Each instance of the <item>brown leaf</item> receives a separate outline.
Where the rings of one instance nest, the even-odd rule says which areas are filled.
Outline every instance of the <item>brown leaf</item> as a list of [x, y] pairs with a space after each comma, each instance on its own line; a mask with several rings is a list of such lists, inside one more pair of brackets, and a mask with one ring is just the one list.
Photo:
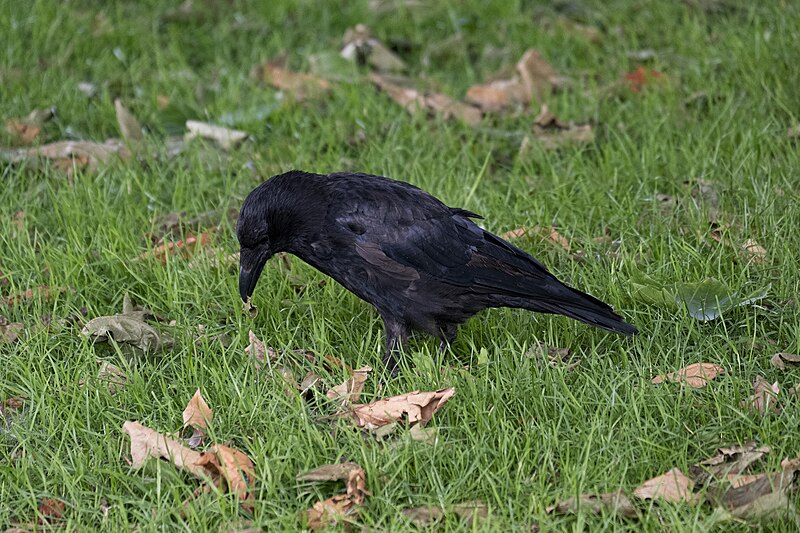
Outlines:
[[213, 411], [208, 405], [202, 396], [199, 387], [183, 412], [184, 431], [190, 427], [193, 427], [193, 433], [187, 440], [190, 447], [197, 447], [202, 443], [209, 425], [213, 419]]
[[358, 464], [350, 462], [326, 465], [297, 476], [297, 481], [332, 481], [341, 480], [346, 481], [347, 492], [316, 503], [306, 513], [308, 527], [312, 529], [320, 529], [337, 522], [357, 512], [357, 507], [362, 504], [369, 493], [366, 489], [365, 472]]
[[115, 156], [123, 160], [130, 158], [130, 153], [122, 142], [116, 139], [109, 139], [104, 143], [85, 141], [60, 141], [44, 145], [18, 153], [14, 160], [41, 158], [50, 160], [59, 168], [71, 174], [73, 166], [77, 167], [85, 167], [91, 171], [96, 170], [99, 165], [108, 163]]
[[424, 529], [433, 525], [444, 517], [444, 511], [439, 507], [435, 507], [430, 506], [426, 507], [419, 507], [402, 509], [401, 512], [404, 516], [418, 528]]
[[428, 112], [432, 114], [441, 114], [443, 118], [448, 119], [454, 117], [470, 125], [475, 125], [481, 122], [482, 116], [481, 111], [474, 107], [452, 99], [442, 94], [423, 92], [413, 88], [401, 86], [391, 81], [386, 77], [374, 73], [369, 75], [371, 81], [397, 103], [404, 107], [408, 111], [413, 113], [419, 110]]
[[87, 322], [81, 331], [82, 336], [92, 338], [96, 342], [106, 342], [111, 339], [118, 343], [125, 343], [136, 347], [147, 353], [157, 352], [163, 347], [171, 344], [171, 340], [167, 335], [163, 335], [150, 325], [143, 321], [142, 317], [124, 314], [98, 317]]
[[278, 357], [277, 351], [273, 348], [265, 346], [264, 342], [260, 340], [251, 329], [248, 334], [250, 343], [248, 347], [245, 348], [245, 352], [254, 362], [255, 367], [258, 371], [265, 366], [269, 357], [269, 361], [275, 361]]
[[201, 462], [203, 454], [186, 447], [178, 441], [144, 426], [138, 422], [132, 421], [126, 421], [123, 425], [123, 431], [129, 434], [131, 441], [131, 467], [135, 469], [142, 467], [146, 460], [150, 457], [165, 459], [173, 463], [177, 468], [185, 470], [202, 479], [208, 473]]
[[546, 509], [546, 513], [569, 514], [578, 513], [582, 511], [587, 511], [593, 514], [600, 514], [604, 511], [608, 511], [627, 518], [635, 518], [639, 516], [639, 511], [633, 504], [623, 491], [618, 491], [599, 495], [587, 494], [582, 494], [576, 497], [572, 497], [555, 505], [551, 506]]
[[[549, 366], [554, 367], [565, 365], [566, 370], [570, 371], [577, 367], [580, 363], [580, 359], [570, 357], [570, 348], [562, 348], [549, 346], [545, 343], [540, 341], [536, 345], [531, 347], [524, 355], [530, 358], [536, 357], [537, 358], [546, 357]], [[537, 366], [540, 364], [537, 360]]]
[[704, 485], [711, 481], [723, 479], [732, 476], [738, 476], [753, 463], [771, 451], [768, 446], [757, 447], [756, 442], [749, 442], [741, 446], [735, 446], [718, 449], [718, 454], [713, 457], [704, 460], [690, 467], [688, 474], [696, 485]]
[[778, 513], [785, 512], [796, 515], [795, 507], [793, 502], [794, 498], [789, 493], [796, 490], [797, 466], [790, 465], [779, 472], [764, 474], [748, 477], [749, 483], [735, 485], [720, 496], [710, 495], [716, 501], [730, 511], [733, 516], [746, 519], [759, 518]]
[[777, 406], [777, 396], [780, 390], [777, 382], [771, 384], [760, 376], [757, 376], [753, 386], [753, 394], [748, 399], [741, 402], [742, 406], [748, 408], [750, 411], [761, 414], [763, 416], [771, 412], [778, 414], [780, 410]]
[[345, 520], [357, 512], [357, 506], [347, 494], [340, 494], [316, 503], [306, 511], [306, 524], [309, 529], [314, 530], [323, 529], [337, 523]]
[[694, 363], [680, 370], [666, 374], [657, 376], [652, 379], [652, 383], [657, 384], [668, 381], [676, 382], [685, 384], [693, 388], [701, 388], [706, 386], [708, 382], [725, 373], [724, 368], [716, 364], [704, 363]]
[[790, 366], [796, 367], [800, 366], [800, 355], [784, 352], [780, 352], [773, 355], [770, 361], [772, 365], [781, 370], [785, 370], [786, 366]]
[[51, 525], [63, 519], [63, 515], [66, 509], [66, 506], [64, 502], [60, 500], [51, 498], [42, 498], [38, 507], [38, 513], [37, 524], [42, 525]]
[[151, 258], [157, 259], [165, 265], [169, 256], [181, 256], [185, 258], [190, 256], [201, 247], [208, 246], [211, 241], [213, 230], [209, 230], [198, 235], [188, 233], [185, 239], [172, 242], [167, 242], [156, 247], [151, 251], [143, 252], [136, 260], [143, 260]]
[[525, 227], [521, 227], [509, 231], [502, 234], [501, 238], [505, 240], [511, 240], [522, 237], [527, 235], [527, 230]]
[[647, 86], [652, 85], [657, 82], [663, 82], [667, 79], [664, 74], [654, 69], [647, 69], [640, 65], [636, 70], [623, 74], [623, 84], [632, 92], [637, 93]]
[[312, 371], [308, 371], [298, 387], [301, 396], [308, 398], [310, 398], [313, 388], [322, 382], [320, 376]]
[[24, 331], [24, 323], [0, 323], [0, 344], [10, 344], [16, 342], [19, 338], [20, 334]]
[[767, 256], [767, 250], [752, 239], [748, 239], [742, 246], [743, 252], [747, 254], [751, 261], [756, 264], [761, 264], [765, 263]]
[[353, 376], [341, 384], [328, 390], [326, 395], [329, 399], [336, 400], [344, 407], [351, 403], [357, 402], [362, 391], [369, 374], [373, 370], [369, 365], [353, 371]]
[[187, 120], [186, 123], [187, 132], [185, 137], [188, 140], [198, 137], [215, 141], [221, 148], [227, 151], [236, 147], [249, 137], [248, 133], [241, 131], [192, 120]]
[[528, 49], [516, 65], [516, 75], [510, 79], [501, 79], [473, 86], [468, 89], [466, 96], [467, 101], [476, 105], [486, 112], [496, 112], [514, 106], [525, 106], [533, 99], [541, 101], [554, 90], [564, 86], [565, 80], [557, 75], [552, 66], [544, 60], [539, 52], [534, 49]]
[[249, 295], [243, 305], [243, 310], [251, 319], [255, 319], [258, 314], [258, 310], [256, 306], [252, 304], [251, 297]]
[[35, 109], [30, 114], [23, 118], [11, 119], [6, 122], [5, 127], [6, 131], [15, 139], [17, 143], [28, 145], [33, 143], [38, 137], [44, 124], [55, 116], [55, 108], [52, 107], [43, 109]]
[[301, 101], [311, 97], [319, 96], [329, 92], [331, 87], [328, 81], [309, 74], [290, 71], [275, 61], [270, 61], [254, 66], [250, 73], [251, 78], [268, 84], [273, 87], [291, 94], [295, 101]]
[[361, 63], [367, 63], [375, 69], [384, 72], [401, 72], [407, 68], [405, 62], [390, 50], [379, 40], [372, 35], [370, 30], [365, 24], [358, 24], [354, 27], [346, 30], [343, 40], [343, 47], [340, 54], [343, 58]]
[[450, 505], [448, 511], [457, 515], [464, 521], [472, 523], [480, 523], [488, 518], [488, 509], [485, 503], [479, 500], [469, 501]]
[[[563, 122], [550, 112], [545, 104], [542, 104], [539, 114], [534, 121], [532, 128], [534, 138], [546, 149], [556, 149], [568, 144], [577, 143], [588, 143], [594, 141], [594, 133], [591, 125], [587, 124], [576, 124], [572, 122]], [[525, 155], [525, 149], [522, 145], [520, 149], [521, 156]]]
[[679, 502], [696, 503], [697, 499], [693, 493], [693, 482], [676, 467], [666, 473], [646, 481], [633, 491], [633, 495], [642, 499], [661, 499], [673, 502]]
[[119, 98], [114, 99], [114, 105], [118, 124], [122, 137], [129, 142], [139, 142], [143, 140], [142, 127], [134, 115], [127, 109]]
[[104, 383], [112, 396], [122, 389], [127, 381], [127, 377], [123, 371], [117, 367], [105, 361], [98, 360], [100, 367], [97, 378], [99, 382]]
[[402, 420], [411, 425], [418, 423], [425, 425], [433, 415], [437, 411], [455, 394], [454, 388], [439, 389], [434, 392], [421, 392], [416, 391], [409, 393], [375, 401], [369, 404], [355, 404], [350, 412], [357, 426], [370, 430]]
[[253, 506], [255, 477], [255, 468], [250, 458], [239, 450], [222, 445], [211, 445], [211, 452], [204, 452], [199, 462], [211, 475], [212, 479], [218, 478], [224, 481], [228, 491], [236, 494], [242, 503], [242, 507], [251, 512], [253, 511]]
[[18, 395], [5, 399], [0, 406], [0, 421], [6, 425], [10, 425], [15, 418], [20, 415], [25, 405], [25, 401], [28, 399], [26, 395]]
[[6, 297], [4, 300], [5, 305], [10, 307], [22, 303], [31, 301], [38, 297], [45, 299], [50, 299], [53, 295], [65, 292], [67, 290], [63, 287], [58, 287], [52, 288], [44, 284], [28, 289], [20, 293]]
[[536, 225], [530, 230], [524, 226], [502, 234], [501, 238], [508, 240], [524, 237], [537, 236], [541, 239], [556, 245], [569, 252], [570, 246], [568, 239], [561, 235], [554, 226], [542, 227]]

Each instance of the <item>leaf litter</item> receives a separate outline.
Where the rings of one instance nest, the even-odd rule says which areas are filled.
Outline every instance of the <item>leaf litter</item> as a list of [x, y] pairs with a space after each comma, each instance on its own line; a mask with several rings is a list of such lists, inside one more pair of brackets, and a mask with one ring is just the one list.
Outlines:
[[145, 321], [146, 318], [156, 318], [153, 313], [145, 309], [135, 309], [127, 293], [123, 300], [123, 312], [115, 315], [97, 317], [88, 321], [81, 331], [82, 335], [96, 342], [107, 342], [112, 341], [133, 346], [146, 354], [158, 352], [164, 348], [172, 346], [173, 341], [170, 336], [157, 330]]
[[777, 382], [771, 384], [761, 376], [757, 376], [753, 386], [753, 394], [747, 399], [742, 401], [741, 405], [752, 412], [765, 416], [771, 413], [780, 414], [780, 410], [778, 406], [778, 396], [780, 389]]
[[694, 388], [700, 388], [704, 387], [712, 380], [725, 373], [725, 369], [718, 365], [710, 363], [693, 363], [693, 364], [674, 372], [657, 376], [652, 379], [652, 383], [658, 384], [670, 381], [684, 384]]
[[306, 525], [313, 530], [323, 529], [358, 514], [359, 508], [370, 493], [366, 488], [366, 474], [361, 466], [353, 462], [346, 462], [334, 464], [324, 465], [308, 472], [300, 474], [296, 477], [297, 481], [346, 481], [346, 493], [335, 495], [325, 500], [319, 501], [306, 511]]
[[409, 425], [419, 424], [424, 426], [431, 418], [456, 392], [453, 387], [430, 392], [421, 392], [417, 391], [374, 401], [368, 404], [353, 404], [350, 410], [338, 413], [337, 416], [351, 415], [356, 426], [369, 430], [373, 430], [386, 425], [401, 421]]
[[22, 118], [10, 119], [5, 124], [5, 130], [18, 144], [29, 145], [37, 141], [43, 128], [45, 123], [49, 121], [55, 117], [56, 111], [55, 106], [41, 109], [35, 109], [26, 116]]
[[788, 367], [800, 368], [800, 355], [786, 352], [780, 352], [775, 354], [774, 354], [770, 360], [771, 364], [776, 368], [780, 370], [784, 370]]

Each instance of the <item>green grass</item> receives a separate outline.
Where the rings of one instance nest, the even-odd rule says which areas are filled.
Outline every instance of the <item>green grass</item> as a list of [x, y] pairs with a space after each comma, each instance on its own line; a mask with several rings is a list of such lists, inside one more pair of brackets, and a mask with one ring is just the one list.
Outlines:
[[[166, 22], [160, 17], [175, 2], [17, 2], [3, 0], [0, 15], [5, 42], [0, 60], [0, 119], [24, 116], [33, 108], [57, 105], [58, 117], [46, 126], [41, 140], [117, 137], [113, 98], [121, 98], [150, 130], [141, 158], [68, 177], [57, 169], [0, 163], [0, 268], [10, 283], [0, 286], [3, 297], [43, 284], [68, 288], [67, 292], [0, 310], [10, 322], [24, 322], [30, 331], [18, 343], [0, 346], [0, 399], [25, 393], [26, 409], [0, 436], [0, 525], [33, 520], [41, 497], [66, 501], [66, 529], [223, 531], [242, 517], [233, 497], [209, 495], [190, 506], [183, 520], [180, 503], [198, 486], [195, 480], [156, 460], [137, 472], [125, 465], [130, 440], [120, 431], [124, 420], [137, 420], [164, 433], [180, 428], [181, 411], [198, 386], [216, 414], [211, 441], [240, 447], [254, 459], [257, 471], [255, 522], [270, 530], [300, 528], [298, 513], [339, 488], [298, 485], [295, 474], [344, 457], [364, 465], [371, 494], [359, 521], [371, 531], [407, 528], [397, 508], [481, 499], [492, 515], [478, 530], [524, 530], [537, 521], [543, 529], [710, 530], [748, 529], [707, 508], [657, 504], [637, 523], [605, 515], [550, 516], [544, 508], [578, 493], [628, 489], [673, 467], [686, 468], [726, 444], [756, 440], [773, 448], [762, 468], [777, 469], [781, 458], [800, 456], [798, 402], [784, 397], [783, 414], [761, 419], [738, 407], [759, 373], [787, 390], [798, 382], [797, 371], [779, 372], [768, 364], [774, 351], [800, 351], [800, 312], [794, 299], [800, 290], [800, 190], [798, 146], [786, 137], [787, 127], [798, 125], [800, 14], [794, 4], [774, 2], [757, 7], [735, 1], [567, 3], [566, 16], [601, 29], [603, 41], [594, 45], [569, 28], [554, 6], [524, 2], [445, 1], [388, 14], [371, 11], [367, 2], [200, 2], [208, 16], [187, 22]], [[293, 290], [276, 260], [265, 269], [254, 298], [262, 313], [252, 322], [242, 314], [234, 271], [177, 259], [167, 263], [131, 261], [152, 246], [146, 236], [158, 214], [238, 207], [251, 188], [275, 173], [295, 168], [323, 173], [352, 168], [418, 184], [448, 203], [484, 214], [486, 229], [500, 233], [522, 225], [557, 225], [574, 247], [603, 257], [578, 263], [552, 245], [532, 239], [518, 241], [561, 278], [611, 303], [643, 332], [636, 339], [622, 338], [564, 319], [500, 309], [481, 314], [464, 327], [442, 374], [432, 362], [437, 342], [418, 336], [399, 378], [385, 384], [380, 396], [453, 385], [457, 394], [432, 421], [441, 433], [437, 446], [414, 443], [390, 449], [331, 421], [320, 421], [317, 407], [285, 397], [280, 383], [254, 371], [243, 354], [249, 328], [277, 349], [303, 348], [336, 355], [354, 367], [380, 364], [381, 323], [369, 307], [334, 283], [316, 286], [323, 276], [295, 259], [292, 270], [310, 286], [302, 295]], [[402, 42], [412, 75], [424, 75], [455, 98], [533, 46], [577, 86], [551, 97], [549, 106], [559, 117], [595, 124], [596, 142], [517, 158], [518, 141], [534, 115], [490, 117], [481, 128], [408, 114], [367, 82], [352, 78], [337, 83], [329, 98], [291, 105], [247, 78], [252, 65], [286, 51], [291, 67], [308, 71], [310, 54], [336, 52], [345, 29], [362, 21], [386, 42]], [[42, 316], [64, 317], [85, 306], [90, 317], [118, 313], [124, 294], [175, 322], [175, 346], [162, 354], [129, 361], [118, 350], [86, 341], [72, 327], [37, 328]], [[713, 275], [743, 294], [770, 286], [766, 305], [739, 309], [707, 324], [633, 299], [629, 279], [641, 272], [663, 282], [694, 282]], [[159, 145], [189, 117], [223, 124], [229, 116], [254, 139], [227, 155], [196, 142], [177, 160], [159, 156]], [[626, 54], [647, 47], [657, 52], [647, 66], [666, 73], [670, 83], [638, 94], [606, 95], [602, 88], [639, 64]], [[649, 384], [652, 376], [700, 361], [722, 364], [730, 373], [701, 391]], [[686, 179], [713, 181], [732, 247], [710, 239], [707, 211], [693, 202]], [[569, 348], [582, 359], [576, 371], [542, 367], [522, 354], [538, 341]], [[99, 357], [126, 368], [129, 384], [116, 397], [94, 382]], [[769, 251], [765, 264], [750, 263], [736, 247], [753, 238]], [[220, 257], [237, 250], [235, 233], [224, 223], [212, 252]], [[200, 325], [233, 338], [232, 345], [193, 340]], [[606, 229], [621, 243], [617, 257], [592, 240]], [[333, 386], [346, 376], [303, 362]], [[653, 200], [659, 192], [674, 196], [675, 208], [664, 210]], [[76, 87], [84, 80], [97, 84], [97, 96], [88, 98]], [[688, 106], [685, 99], [703, 90], [706, 105]], [[16, 211], [25, 211], [23, 229], [10, 223]], [[367, 396], [377, 395], [378, 378], [368, 381]], [[156, 106], [159, 94], [172, 102], [165, 111]], [[477, 363], [481, 348], [488, 350], [488, 363]], [[447, 529], [472, 529], [451, 519]], [[486, 56], [487, 46], [506, 52]], [[775, 519], [771, 529], [791, 528]]]

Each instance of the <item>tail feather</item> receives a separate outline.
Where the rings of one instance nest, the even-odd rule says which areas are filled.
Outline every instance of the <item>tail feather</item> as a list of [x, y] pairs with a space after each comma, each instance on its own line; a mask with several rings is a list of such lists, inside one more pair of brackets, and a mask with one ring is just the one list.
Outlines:
[[635, 335], [639, 333], [635, 327], [628, 323], [607, 304], [590, 295], [569, 287], [563, 286], [569, 290], [559, 294], [560, 298], [547, 300], [526, 300], [519, 306], [529, 310], [563, 315], [568, 317], [605, 330], [630, 335]]

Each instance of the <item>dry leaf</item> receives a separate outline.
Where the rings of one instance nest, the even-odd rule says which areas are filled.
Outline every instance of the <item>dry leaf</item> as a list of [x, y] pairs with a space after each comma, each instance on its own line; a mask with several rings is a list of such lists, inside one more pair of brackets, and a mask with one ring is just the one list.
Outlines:
[[[534, 121], [532, 128], [534, 138], [546, 149], [556, 149], [569, 144], [576, 143], [588, 143], [594, 141], [594, 133], [591, 125], [587, 124], [576, 124], [572, 122], [564, 122], [560, 120], [553, 114], [549, 111], [547, 106], [543, 104], [538, 115]], [[525, 157], [526, 147], [520, 146], [520, 156]]]
[[0, 344], [10, 344], [16, 342], [19, 338], [20, 334], [24, 331], [24, 323], [5, 323], [4, 321], [0, 323]]
[[249, 295], [243, 305], [243, 310], [251, 319], [255, 319], [258, 314], [258, 310], [256, 306], [252, 304], [251, 297]]
[[341, 384], [328, 390], [326, 396], [332, 400], [338, 400], [343, 407], [346, 407], [348, 404], [357, 402], [362, 391], [369, 374], [373, 370], [368, 365], [354, 371], [353, 376]]
[[190, 120], [186, 120], [186, 127], [188, 131], [185, 137], [188, 140], [198, 137], [215, 141], [220, 147], [227, 151], [236, 147], [250, 136], [245, 132], [214, 125], [198, 121]]
[[61, 500], [50, 498], [43, 498], [38, 507], [38, 513], [37, 524], [42, 525], [52, 525], [56, 522], [62, 520], [66, 507], [65, 503]]
[[122, 137], [129, 142], [138, 142], [143, 140], [142, 127], [134, 115], [125, 107], [120, 99], [116, 98], [114, 101], [114, 105], [118, 124]]
[[640, 65], [636, 70], [623, 74], [623, 83], [631, 92], [638, 93], [646, 86], [652, 85], [655, 82], [661, 82], [666, 81], [666, 76], [662, 73], [654, 69], [647, 69]]
[[198, 388], [196, 392], [183, 411], [183, 427], [184, 431], [190, 427], [193, 427], [193, 434], [187, 439], [187, 444], [191, 447], [197, 447], [202, 443], [209, 425], [213, 419], [213, 411], [207, 404]]
[[242, 503], [242, 507], [251, 512], [253, 511], [253, 504], [254, 494], [252, 490], [255, 483], [255, 470], [254, 465], [249, 457], [241, 451], [222, 445], [211, 445], [211, 452], [204, 452], [198, 464], [206, 469], [213, 479], [224, 480], [228, 491], [236, 494]]
[[565, 79], [558, 76], [552, 66], [544, 60], [539, 52], [534, 49], [528, 49], [516, 65], [516, 74], [513, 78], [496, 80], [483, 84], [473, 86], [468, 89], [466, 96], [467, 101], [475, 104], [483, 110], [489, 112], [496, 112], [512, 106], [525, 106], [533, 99], [541, 101], [554, 90], [563, 87], [565, 83]]
[[278, 354], [276, 350], [270, 347], [266, 347], [263, 341], [262, 342], [251, 329], [248, 334], [250, 343], [248, 347], [245, 348], [245, 352], [254, 362], [255, 367], [258, 371], [265, 366], [267, 362], [267, 358], [271, 361], [278, 359]]
[[314, 372], [310, 371], [305, 375], [298, 388], [300, 395], [306, 398], [310, 398], [312, 389], [318, 384], [322, 382], [320, 377]]
[[570, 244], [568, 240], [557, 231], [556, 227], [552, 226], [546, 227], [541, 227], [537, 225], [530, 230], [523, 226], [500, 235], [502, 239], [509, 240], [536, 235], [542, 239], [558, 246], [568, 252], [570, 251]]
[[333, 524], [356, 512], [358, 506], [362, 504], [369, 493], [366, 489], [365, 472], [358, 464], [350, 462], [326, 465], [297, 476], [297, 481], [332, 481], [341, 480], [346, 482], [347, 492], [316, 503], [306, 512], [307, 524], [310, 529], [320, 529]]
[[[531, 358], [535, 357], [539, 359], [543, 356], [547, 358], [549, 366], [554, 367], [565, 365], [565, 370], [570, 371], [577, 367], [580, 363], [580, 359], [575, 358], [575, 360], [571, 357], [569, 348], [550, 347], [545, 343], [540, 341], [536, 345], [531, 347], [525, 354], [525, 356]], [[540, 366], [540, 360], [535, 363]]]
[[253, 67], [250, 73], [251, 78], [266, 83], [275, 88], [289, 93], [297, 101], [301, 101], [307, 98], [321, 95], [330, 91], [330, 83], [326, 80], [304, 73], [293, 72], [285, 68], [274, 61], [269, 61]]
[[779, 472], [768, 474], [761, 474], [749, 477], [751, 482], [732, 487], [720, 496], [712, 496], [717, 502], [725, 507], [734, 516], [740, 518], [761, 518], [775, 513], [788, 512], [795, 517], [796, 513], [793, 501], [794, 497], [788, 494], [796, 489], [797, 466], [790, 465]]
[[593, 514], [600, 514], [604, 511], [608, 511], [627, 518], [635, 518], [639, 516], [639, 511], [622, 491], [597, 495], [589, 494], [582, 494], [576, 497], [572, 497], [555, 505], [551, 506], [546, 509], [547, 513], [567, 514], [578, 513], [582, 511], [587, 511]]
[[718, 454], [696, 464], [689, 468], [689, 475], [696, 485], [703, 485], [712, 481], [738, 476], [753, 463], [771, 451], [768, 446], [757, 447], [756, 442], [750, 442], [740, 446], [718, 448]]
[[208, 246], [211, 241], [211, 237], [213, 229], [202, 233], [198, 236], [188, 232], [186, 239], [173, 242], [167, 242], [156, 247], [151, 251], [145, 252], [138, 256], [137, 260], [143, 260], [151, 258], [156, 258], [166, 265], [167, 257], [179, 255], [185, 258], [193, 254], [197, 248]]
[[675, 372], [657, 376], [652, 379], [652, 383], [657, 384], [668, 381], [683, 383], [693, 388], [701, 388], [706, 386], [708, 382], [725, 373], [724, 368], [716, 364], [704, 363], [695, 363]]
[[147, 353], [157, 352], [165, 345], [169, 345], [172, 341], [165, 335], [161, 334], [139, 317], [125, 314], [97, 317], [86, 323], [81, 332], [86, 337], [93, 338], [95, 342], [106, 342], [111, 339], [118, 343], [124, 343], [132, 345]]
[[642, 499], [661, 499], [672, 502], [679, 502], [696, 503], [697, 499], [693, 493], [693, 482], [676, 467], [666, 473], [645, 482], [633, 491], [633, 495]]
[[196, 476], [202, 478], [206, 475], [206, 471], [201, 462], [203, 454], [190, 449], [176, 440], [161, 434], [134, 421], [126, 421], [123, 425], [123, 431], [129, 434], [131, 441], [131, 467], [137, 469], [143, 466], [148, 457], [152, 457], [165, 459], [171, 462], [178, 468], [186, 470]]
[[24, 408], [26, 399], [28, 399], [26, 395], [18, 395], [5, 399], [0, 406], [0, 422], [2, 422], [6, 425], [10, 425], [14, 418], [17, 418]]
[[368, 430], [372, 430], [385, 425], [403, 420], [410, 425], [418, 423], [422, 425], [426, 424], [433, 415], [437, 411], [456, 393], [453, 387], [432, 392], [421, 392], [416, 391], [409, 393], [375, 401], [369, 404], [353, 404], [351, 413], [357, 426]]
[[360, 63], [367, 63], [378, 71], [389, 72], [400, 72], [406, 69], [406, 63], [390, 50], [379, 40], [371, 35], [370, 29], [365, 24], [358, 24], [354, 27], [346, 30], [343, 40], [343, 47], [340, 54], [343, 58]]
[[474, 500], [450, 505], [447, 511], [458, 515], [463, 520], [470, 523], [481, 522], [488, 518], [488, 509], [485, 503], [479, 500]]
[[18, 143], [25, 144], [32, 144], [38, 137], [44, 124], [55, 116], [55, 107], [41, 109], [35, 109], [24, 118], [12, 119], [7, 121], [5, 125], [6, 130]]
[[800, 355], [784, 352], [780, 352], [773, 355], [770, 361], [772, 365], [781, 370], [785, 370], [786, 366], [791, 366], [795, 367], [800, 366]]
[[97, 378], [99, 382], [104, 384], [107, 388], [112, 396], [122, 389], [127, 381], [127, 377], [123, 371], [117, 367], [105, 361], [98, 360], [100, 367]]
[[499, 236], [505, 240], [511, 240], [522, 237], [527, 235], [527, 230], [525, 227], [521, 227], [508, 231]]
[[442, 94], [422, 92], [413, 88], [404, 87], [395, 83], [386, 77], [374, 73], [370, 75], [370, 80], [396, 102], [412, 113], [420, 110], [435, 114], [441, 114], [443, 118], [448, 119], [454, 117], [470, 125], [475, 125], [481, 122], [482, 114], [480, 110], [470, 105], [452, 99]]
[[401, 512], [404, 516], [418, 528], [424, 529], [433, 525], [444, 517], [444, 511], [439, 507], [419, 507], [402, 509]]
[[51, 160], [56, 167], [71, 173], [74, 166], [79, 168], [84, 167], [91, 171], [96, 170], [99, 165], [108, 163], [115, 155], [123, 160], [130, 158], [130, 153], [122, 142], [117, 139], [110, 139], [103, 143], [99, 143], [87, 141], [60, 141], [25, 150], [15, 152], [11, 157], [11, 162], [41, 158]]
[[742, 249], [750, 258], [753, 263], [757, 264], [761, 264], [765, 263], [767, 255], [767, 250], [756, 242], [755, 240], [749, 239], [742, 245]]
[[777, 406], [777, 396], [779, 392], [779, 387], [777, 382], [771, 384], [760, 376], [757, 376], [753, 386], [753, 394], [748, 399], [741, 402], [742, 406], [748, 408], [750, 411], [758, 413], [764, 416], [770, 412], [778, 414], [780, 410]]
[[66, 289], [62, 287], [58, 287], [52, 288], [44, 284], [28, 289], [20, 293], [6, 297], [3, 301], [9, 307], [34, 300], [36, 297], [40, 297], [44, 299], [50, 299], [55, 294], [63, 293]]

